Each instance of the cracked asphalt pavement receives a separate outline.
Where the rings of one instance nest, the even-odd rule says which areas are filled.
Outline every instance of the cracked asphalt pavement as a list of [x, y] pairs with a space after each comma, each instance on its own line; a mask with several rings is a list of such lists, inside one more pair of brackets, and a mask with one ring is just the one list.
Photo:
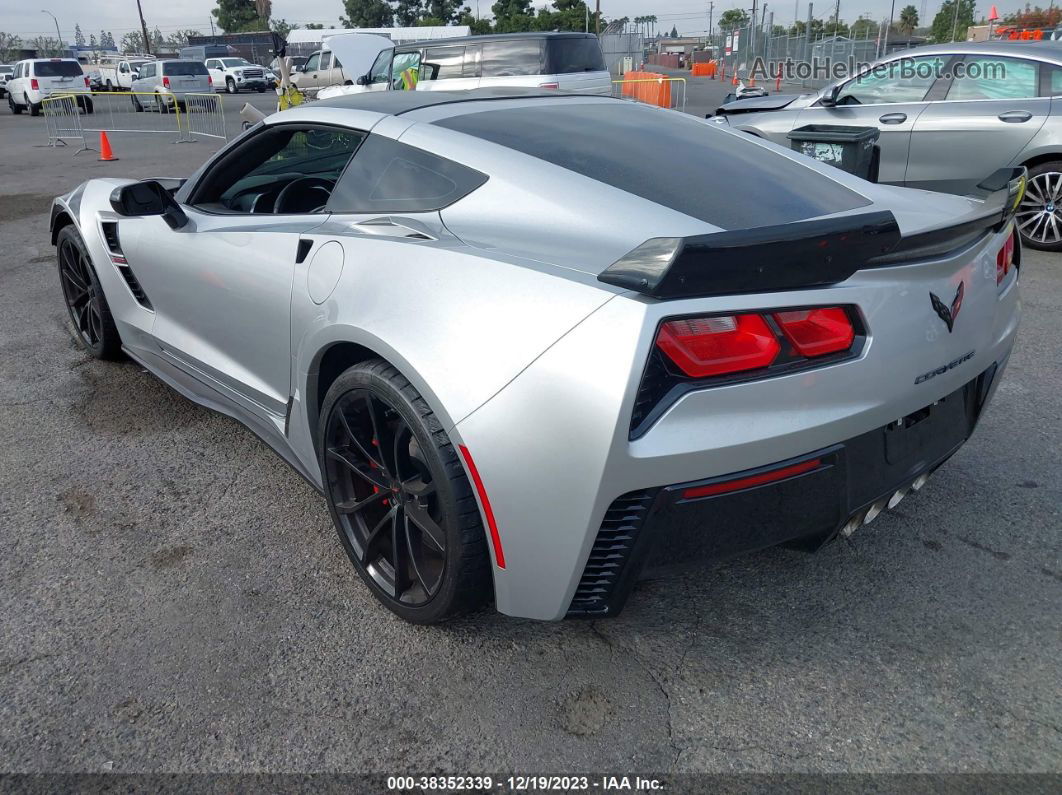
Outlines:
[[3, 111], [0, 118], [0, 525], [0, 771], [89, 771], [607, 772], [1062, 771], [1062, 556], [1060, 552], [1062, 380], [1062, 255], [1027, 252], [1021, 274], [1025, 319], [1009, 369], [975, 437], [923, 489], [852, 537], [813, 555], [778, 548], [713, 565], [694, 560], [654, 567], [616, 620], [546, 624], [509, 619], [486, 610], [437, 629], [407, 626], [378, 606], [347, 564], [321, 498], [244, 427], [186, 401], [133, 363], [96, 363], [78, 349], [67, 327], [46, 223], [50, 198], [91, 176], [187, 174], [215, 147], [114, 137], [117, 164], [42, 146], [44, 121]]

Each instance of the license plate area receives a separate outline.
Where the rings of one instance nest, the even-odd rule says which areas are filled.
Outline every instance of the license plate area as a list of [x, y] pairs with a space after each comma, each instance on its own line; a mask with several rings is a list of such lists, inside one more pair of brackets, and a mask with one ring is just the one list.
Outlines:
[[939, 457], [964, 440], [968, 430], [966, 403], [962, 393], [958, 391], [934, 403], [899, 419], [884, 428], [885, 457], [887, 464], [898, 465], [928, 461]]

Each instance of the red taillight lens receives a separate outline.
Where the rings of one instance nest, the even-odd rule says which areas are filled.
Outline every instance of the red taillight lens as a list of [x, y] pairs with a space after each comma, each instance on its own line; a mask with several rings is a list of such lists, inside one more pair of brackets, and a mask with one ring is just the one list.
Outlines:
[[548, 83], [543, 83], [539, 85], [540, 88], [549, 89], [559, 89], [559, 83], [553, 82]]
[[90, 87], [90, 80], [88, 76], [84, 77], [84, 83], [86, 87]]
[[665, 321], [658, 332], [656, 344], [687, 376], [699, 378], [761, 368], [770, 365], [779, 353], [781, 346], [763, 317], [757, 314], [738, 315]]
[[169, 88], [170, 86], [170, 82], [168, 77], [164, 76], [162, 80], [162, 84], [164, 87]]
[[39, 90], [39, 83], [37, 79], [33, 78], [31, 80], [31, 90]]
[[213, 85], [212, 81], [212, 77], [208, 75], [208, 86], [212, 86]]
[[997, 285], [1001, 283], [1009, 271], [1013, 263], [1016, 242], [1015, 240], [1016, 230], [1009, 235], [1003, 246], [997, 253], [997, 269], [996, 273]]
[[846, 312], [840, 308], [819, 308], [775, 313], [773, 317], [789, 341], [800, 355], [807, 357], [814, 357], [846, 350], [851, 346], [855, 336], [855, 330]]

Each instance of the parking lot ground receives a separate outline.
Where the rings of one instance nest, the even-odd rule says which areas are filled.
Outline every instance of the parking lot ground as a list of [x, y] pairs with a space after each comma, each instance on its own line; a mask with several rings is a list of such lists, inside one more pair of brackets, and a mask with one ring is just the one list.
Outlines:
[[1062, 425], [1062, 257], [1026, 251], [1022, 269], [1024, 324], [1008, 370], [974, 438], [918, 492], [859, 532], [813, 556], [778, 548], [713, 565], [695, 561], [653, 569], [615, 620], [537, 623], [483, 611], [435, 629], [406, 625], [377, 605], [344, 558], [321, 497], [240, 424], [189, 403], [131, 362], [100, 363], [85, 356], [68, 331], [46, 223], [50, 198], [91, 176], [190, 174], [214, 144], [154, 144], [118, 138], [116, 164], [38, 147], [43, 123], [2, 110], [0, 124], [0, 568], [0, 771], [295, 771], [505, 773], [732, 771], [1055, 771], [1062, 771], [1062, 582], [1060, 429]]

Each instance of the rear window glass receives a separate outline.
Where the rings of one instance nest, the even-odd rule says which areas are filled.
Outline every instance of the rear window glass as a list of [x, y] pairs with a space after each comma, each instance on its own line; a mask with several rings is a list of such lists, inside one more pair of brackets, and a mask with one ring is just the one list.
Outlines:
[[386, 137], [370, 135], [362, 145], [333, 190], [328, 206], [329, 212], [344, 213], [390, 212], [421, 212], [438, 210], [456, 201], [482, 185], [488, 179], [483, 174], [422, 150], [402, 144]]
[[519, 151], [722, 228], [733, 229], [775, 225], [825, 215], [869, 205], [869, 200], [810, 168], [766, 150], [762, 145], [687, 117], [626, 102], [616, 101], [591, 104], [555, 105], [485, 111], [450, 117], [433, 123]]
[[34, 76], [39, 77], [60, 77], [79, 76], [83, 74], [82, 69], [80, 64], [74, 61], [46, 61], [35, 63], [33, 69]]
[[521, 76], [545, 74], [543, 39], [526, 39], [488, 42], [482, 43], [481, 58], [481, 77]]
[[196, 61], [176, 61], [163, 63], [163, 70], [162, 74], [168, 76], [191, 76], [208, 75], [208, 71], [204, 63]]
[[601, 49], [596, 38], [585, 37], [583, 38], [563, 38], [547, 40], [547, 65], [546, 74], [564, 74], [606, 70]]

